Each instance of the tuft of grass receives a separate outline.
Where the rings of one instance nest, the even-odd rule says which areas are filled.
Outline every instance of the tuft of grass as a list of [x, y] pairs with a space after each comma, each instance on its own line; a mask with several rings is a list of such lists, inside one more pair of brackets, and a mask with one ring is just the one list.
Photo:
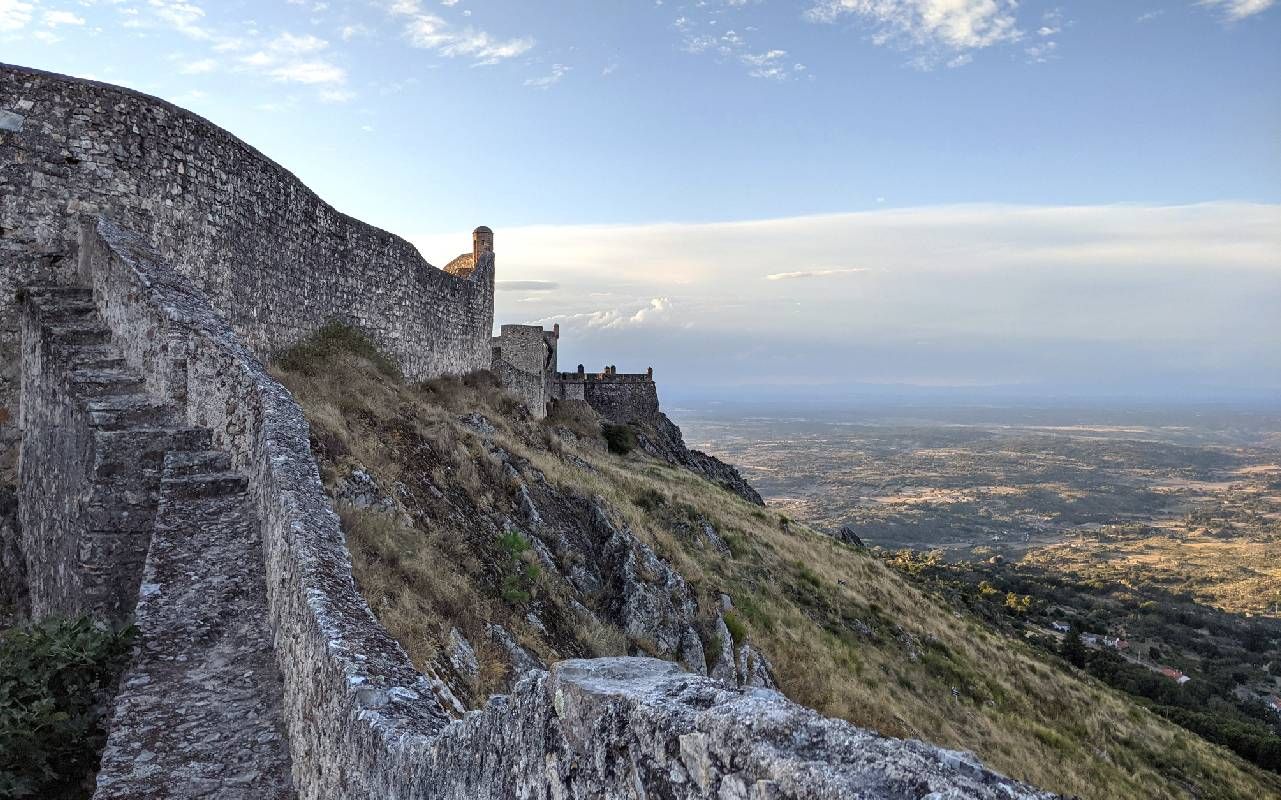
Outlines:
[[363, 359], [385, 376], [397, 380], [402, 379], [402, 372], [396, 361], [380, 351], [370, 338], [358, 329], [337, 321], [331, 321], [299, 342], [278, 355], [275, 360], [281, 369], [309, 376], [314, 376], [332, 367], [336, 361], [345, 356]]

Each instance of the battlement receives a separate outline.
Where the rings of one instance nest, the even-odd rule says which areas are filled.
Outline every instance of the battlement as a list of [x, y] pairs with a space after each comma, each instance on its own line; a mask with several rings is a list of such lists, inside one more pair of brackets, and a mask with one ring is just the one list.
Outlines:
[[607, 367], [598, 373], [586, 373], [583, 365], [579, 365], [578, 372], [559, 372], [555, 374], [554, 380], [564, 383], [586, 383], [590, 382], [607, 383], [654, 383], [653, 368], [649, 367], [645, 373], [618, 373], [615, 367]]

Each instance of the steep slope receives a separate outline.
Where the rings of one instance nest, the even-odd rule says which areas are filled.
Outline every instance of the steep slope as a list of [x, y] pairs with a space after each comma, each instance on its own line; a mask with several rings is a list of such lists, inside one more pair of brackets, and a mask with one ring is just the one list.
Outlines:
[[345, 524], [359, 583], [375, 612], [436, 684], [436, 690], [458, 714], [506, 687], [525, 668], [578, 656], [648, 653], [735, 683], [777, 686], [795, 700], [878, 731], [973, 751], [992, 768], [1048, 789], [1093, 798], [1275, 796], [1281, 782], [1157, 717], [1061, 663], [1055, 663], [910, 586], [879, 561], [725, 492], [693, 474], [635, 451], [623, 456], [608, 453], [595, 420], [586, 415], [536, 422], [486, 374], [410, 386], [377, 366], [377, 354], [356, 336], [344, 335], [313, 348], [314, 358], [289, 358], [279, 376], [300, 399], [312, 424], [313, 446]]

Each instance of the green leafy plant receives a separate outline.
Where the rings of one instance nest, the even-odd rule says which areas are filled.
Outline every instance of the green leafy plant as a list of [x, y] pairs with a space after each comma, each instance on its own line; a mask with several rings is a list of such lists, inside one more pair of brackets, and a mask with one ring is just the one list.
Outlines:
[[507, 603], [518, 606], [528, 603], [532, 597], [534, 585], [541, 575], [541, 568], [526, 555], [531, 549], [528, 540], [517, 531], [509, 531], [499, 537], [498, 544], [507, 556], [507, 562], [503, 567], [503, 574], [500, 585], [500, 594]]
[[92, 780], [105, 738], [102, 717], [128, 653], [133, 629], [118, 632], [102, 629], [84, 617], [72, 620], [53, 619], [5, 632], [0, 638], [0, 798], [88, 798], [92, 793]]
[[602, 434], [607, 444], [609, 451], [617, 455], [626, 455], [636, 448], [637, 442], [635, 431], [627, 425], [604, 424], [602, 428]]

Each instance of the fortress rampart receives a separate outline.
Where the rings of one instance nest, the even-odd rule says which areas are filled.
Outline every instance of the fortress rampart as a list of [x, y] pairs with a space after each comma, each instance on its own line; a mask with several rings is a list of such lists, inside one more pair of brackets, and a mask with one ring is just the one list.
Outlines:
[[[156, 98], [130, 90], [9, 65], [0, 67], [0, 322], [0, 353], [6, 366], [16, 362], [18, 316], [12, 300], [18, 287], [33, 282], [65, 279], [75, 269], [76, 217], [103, 214], [147, 238], [164, 259], [199, 288], [256, 354], [267, 355], [294, 342], [333, 318], [364, 330], [414, 378], [489, 367], [494, 273], [492, 246], [476, 248], [476, 258], [463, 278], [429, 265], [407, 241], [334, 210], [286, 170], [244, 142], [198, 116]], [[0, 373], [0, 407], [11, 406], [16, 396], [16, 376], [11, 367]]]
[[[5, 332], [21, 359], [22, 456], [18, 492], [26, 583], [36, 615], [87, 611], [118, 622], [132, 617], [139, 633], [115, 700], [94, 800], [468, 798], [734, 798], [738, 800], [958, 797], [1016, 800], [1050, 797], [988, 771], [965, 754], [876, 735], [795, 705], [775, 691], [737, 688], [650, 658], [571, 661], [528, 672], [512, 691], [451, 722], [427, 681], [374, 616], [355, 584], [343, 531], [323, 486], [302, 409], [259, 357], [335, 317], [359, 324], [402, 361], [411, 376], [488, 366], [494, 256], [479, 236], [471, 275], [461, 279], [426, 265], [404, 241], [340, 215], [247, 146], [186, 112], [125, 90], [3, 66], [0, 70], [0, 208]], [[619, 414], [658, 403], [651, 376], [619, 376], [613, 371], [557, 382], [617, 404]], [[86, 215], [116, 213], [124, 224]]]
[[[935, 790], [983, 800], [1049, 800], [1046, 796], [989, 772], [968, 756], [916, 742], [889, 739], [799, 707], [772, 690], [734, 688], [655, 659], [619, 658], [561, 662], [548, 672], [532, 671], [508, 694], [455, 722], [447, 718], [428, 683], [373, 615], [352, 579], [350, 555], [321, 481], [302, 410], [202, 296], [136, 236], [105, 222], [83, 228], [78, 275], [91, 289], [92, 307], [121, 347], [128, 370], [178, 416], [176, 428], [208, 434], [196, 447], [211, 447], [247, 478], [249, 537], [241, 549], [212, 548], [209, 560], [221, 553], [223, 569], [193, 569], [189, 560], [167, 564], [182, 541], [197, 548], [226, 534], [218, 525], [171, 529], [157, 525], [149, 544], [136, 615], [140, 641], [122, 682], [94, 800], [206, 797], [211, 785], [227, 798], [348, 799], [661, 797], [831, 800], [862, 795], [907, 800]], [[29, 559], [29, 570], [57, 572], [75, 546], [52, 549], [49, 563]], [[166, 455], [163, 484], [182, 486], [175, 467], [193, 460]], [[71, 491], [86, 480], [77, 472], [67, 477]], [[244, 738], [251, 724], [261, 731], [253, 744]], [[271, 739], [273, 719], [278, 719], [284, 738]], [[56, 359], [29, 366], [53, 372]], [[226, 690], [218, 683], [227, 671], [235, 677]], [[203, 724], [194, 738], [185, 733], [195, 720]], [[269, 663], [250, 661], [270, 647]], [[225, 522], [226, 506], [213, 506]]]

